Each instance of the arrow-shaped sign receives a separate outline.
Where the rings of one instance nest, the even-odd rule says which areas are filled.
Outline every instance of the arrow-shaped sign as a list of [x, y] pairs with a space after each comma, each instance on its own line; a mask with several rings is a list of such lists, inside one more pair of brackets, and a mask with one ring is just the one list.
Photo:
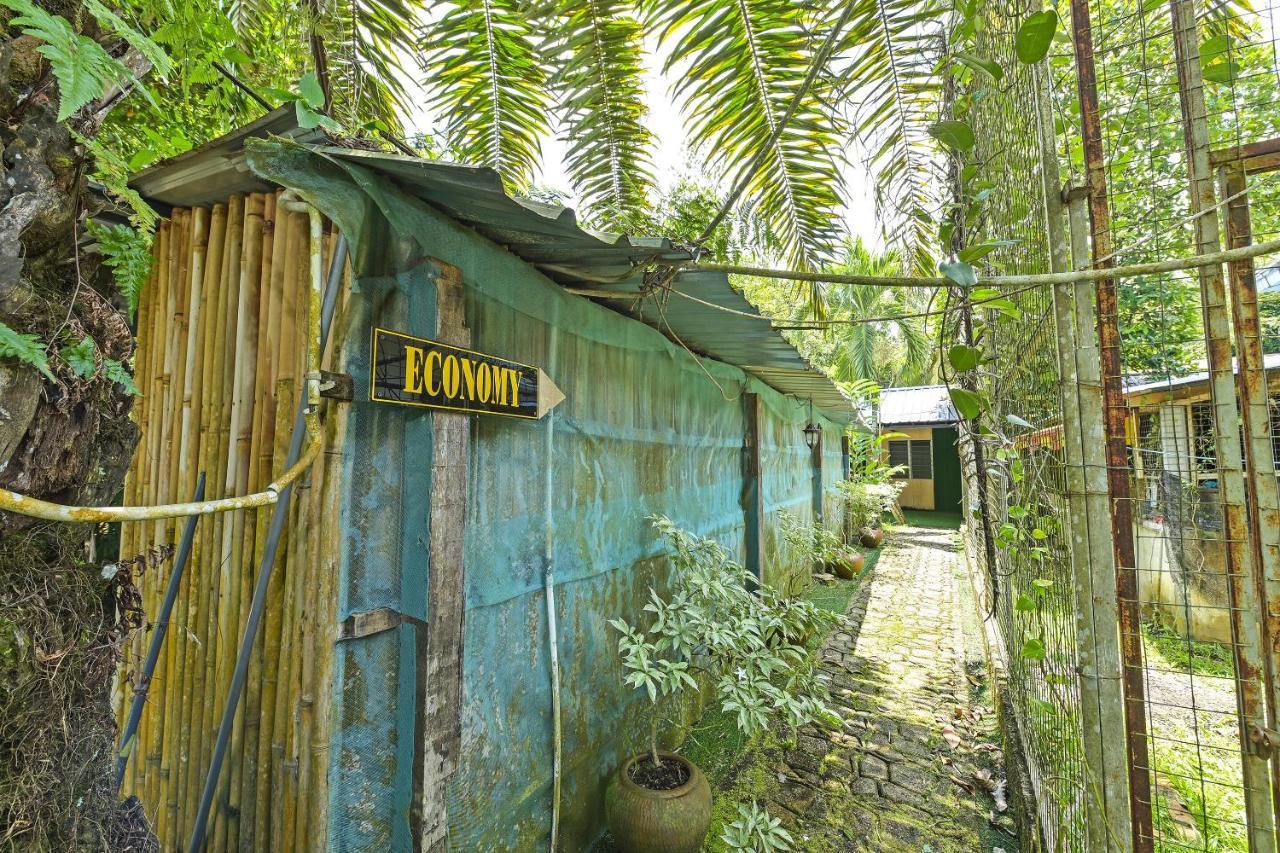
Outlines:
[[479, 414], [487, 414], [530, 419], [539, 419], [565, 399], [563, 393], [541, 369], [487, 354], [375, 327], [372, 335], [370, 396], [373, 401]]

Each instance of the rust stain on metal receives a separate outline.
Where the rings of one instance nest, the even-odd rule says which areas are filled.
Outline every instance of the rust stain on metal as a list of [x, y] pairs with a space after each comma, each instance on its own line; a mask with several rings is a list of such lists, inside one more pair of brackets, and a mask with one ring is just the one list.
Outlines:
[[[1118, 303], [1114, 277], [1097, 280], [1096, 290], [1108, 476], [1115, 560], [1129, 760], [1130, 798], [1134, 851], [1152, 851], [1154, 830], [1146, 727], [1143, 658], [1140, 630], [1141, 625], [1125, 433], [1126, 414], [1121, 377], [1120, 342], [1117, 313]], [[1092, 252], [1096, 267], [1111, 267], [1111, 233], [1090, 15], [1087, 0], [1072, 0], [1071, 8], [1092, 236]]]

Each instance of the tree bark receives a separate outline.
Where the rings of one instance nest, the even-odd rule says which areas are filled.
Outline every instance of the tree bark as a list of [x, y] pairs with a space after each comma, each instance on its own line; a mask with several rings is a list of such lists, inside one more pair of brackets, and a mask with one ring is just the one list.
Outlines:
[[[91, 378], [80, 378], [56, 352], [91, 335], [100, 356], [129, 364], [134, 342], [128, 319], [113, 303], [114, 287], [96, 257], [82, 251], [85, 219], [104, 204], [87, 189], [85, 153], [67, 125], [57, 121], [57, 85], [34, 40], [8, 29], [0, 48], [0, 177], [0, 321], [15, 331], [35, 334], [47, 347], [54, 382], [15, 360], [0, 359], [0, 487], [71, 505], [110, 503], [119, 493], [138, 434], [129, 414], [133, 399], [99, 367]], [[31, 849], [145, 849], [153, 843], [135, 802], [119, 808], [111, 780], [116, 735], [109, 690], [125, 636], [140, 622], [131, 568], [108, 578], [88, 558], [92, 526], [51, 524], [0, 512], [0, 845]], [[72, 118], [79, 132], [91, 136], [102, 119], [101, 103]]]

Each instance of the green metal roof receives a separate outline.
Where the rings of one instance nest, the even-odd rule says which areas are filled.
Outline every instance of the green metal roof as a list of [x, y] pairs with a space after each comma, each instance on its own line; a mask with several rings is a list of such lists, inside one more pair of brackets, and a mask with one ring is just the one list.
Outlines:
[[[358, 149], [322, 147], [325, 156], [353, 161], [391, 177], [409, 192], [505, 248], [567, 288], [592, 291], [589, 297], [651, 326], [696, 353], [739, 367], [782, 393], [811, 401], [830, 418], [846, 424], [855, 419], [851, 401], [824, 375], [812, 367], [793, 346], [733, 288], [726, 274], [695, 270], [680, 271], [671, 284], [674, 294], [637, 298], [645, 270], [660, 264], [676, 265], [693, 260], [693, 253], [665, 238], [634, 237], [593, 232], [580, 225], [572, 209], [508, 196], [495, 170]], [[250, 172], [242, 156], [246, 138], [284, 135], [302, 142], [320, 141], [296, 128], [292, 109], [281, 108], [238, 130], [193, 151], [149, 167], [132, 178], [131, 185], [146, 198], [173, 207], [206, 204], [226, 198], [231, 193], [269, 190], [273, 186]], [[682, 298], [682, 292], [702, 301]]]

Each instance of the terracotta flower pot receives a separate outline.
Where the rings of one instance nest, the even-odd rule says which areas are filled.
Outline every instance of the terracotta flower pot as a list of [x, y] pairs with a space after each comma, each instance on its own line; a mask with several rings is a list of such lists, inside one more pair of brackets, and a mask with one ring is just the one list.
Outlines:
[[850, 580], [854, 578], [865, 568], [865, 557], [860, 553], [850, 549], [842, 551], [830, 564], [831, 571], [842, 579]]
[[879, 528], [864, 528], [860, 537], [860, 543], [863, 547], [870, 548], [878, 548], [883, 544], [884, 536], [883, 530]]
[[648, 752], [630, 757], [611, 778], [605, 793], [606, 817], [610, 832], [618, 849], [627, 853], [699, 853], [710, 824], [712, 812], [712, 793], [705, 776], [692, 762], [674, 753], [658, 752], [664, 764], [669, 761], [677, 762], [688, 771], [688, 779], [677, 788], [666, 790], [650, 790], [631, 780], [630, 769], [638, 762], [651, 759]]

